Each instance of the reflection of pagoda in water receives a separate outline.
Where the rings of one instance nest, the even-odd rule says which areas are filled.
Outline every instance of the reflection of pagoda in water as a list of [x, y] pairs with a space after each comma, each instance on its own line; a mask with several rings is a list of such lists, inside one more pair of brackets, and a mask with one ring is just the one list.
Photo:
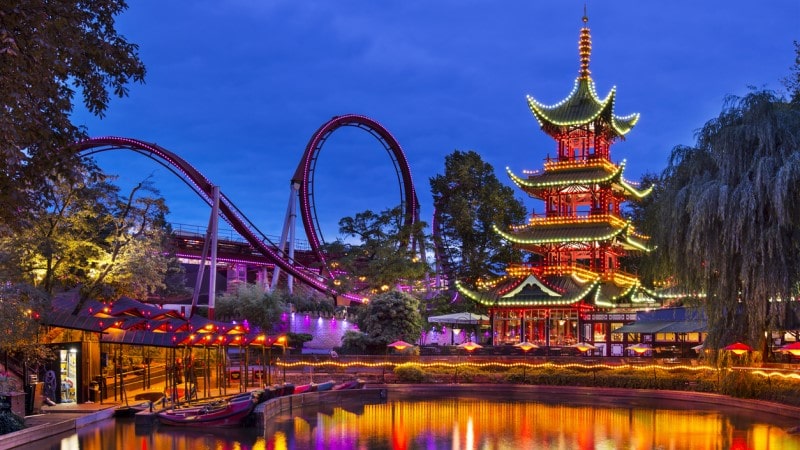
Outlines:
[[510, 177], [519, 188], [544, 203], [544, 214], [534, 214], [526, 224], [496, 231], [513, 245], [533, 255], [532, 263], [510, 265], [505, 276], [478, 285], [476, 291], [458, 283], [461, 293], [490, 309], [495, 344], [528, 341], [548, 346], [567, 345], [580, 341], [594, 342], [602, 348], [626, 337], [612, 335], [611, 330], [635, 319], [635, 310], [657, 306], [656, 294], [642, 287], [637, 276], [621, 270], [620, 259], [630, 252], [648, 252], [647, 238], [636, 233], [631, 222], [621, 217], [621, 205], [627, 201], [635, 201], [649, 195], [650, 189], [640, 190], [623, 178], [625, 164], [612, 163], [610, 150], [613, 142], [624, 139], [638, 121], [638, 113], [622, 117], [615, 114], [615, 88], [603, 99], [598, 97], [589, 69], [592, 42], [585, 15], [579, 41], [580, 69], [573, 91], [563, 100], [554, 105], [545, 105], [528, 96], [528, 105], [543, 130], [557, 143], [557, 158], [546, 158], [544, 170], [516, 175], [509, 170]]

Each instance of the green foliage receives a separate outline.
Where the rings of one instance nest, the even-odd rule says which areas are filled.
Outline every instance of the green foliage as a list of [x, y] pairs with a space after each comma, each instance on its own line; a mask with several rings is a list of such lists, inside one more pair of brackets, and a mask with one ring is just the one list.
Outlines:
[[411, 364], [402, 364], [395, 367], [393, 372], [399, 382], [416, 383], [422, 383], [425, 379], [425, 375], [421, 368], [417, 365]]
[[[0, 406], [0, 435], [15, 432], [25, 428], [24, 419], [11, 412], [10, 407], [10, 403], [8, 403], [7, 408], [4, 406]], [[4, 398], [0, 398], [0, 402], [6, 403]]]
[[84, 136], [85, 131], [70, 122], [75, 94], [80, 91], [86, 110], [101, 117], [110, 102], [110, 93], [118, 97], [127, 96], [127, 86], [131, 81], [142, 82], [146, 71], [137, 53], [138, 48], [116, 32], [114, 18], [128, 7], [124, 0], [103, 0], [92, 2], [78, 2], [62, 0], [18, 0], [0, 5], [0, 109], [4, 112], [0, 125], [0, 222], [16, 229], [24, 229], [31, 206], [36, 204], [36, 188], [51, 177], [69, 176], [78, 162], [69, 146]]
[[422, 328], [422, 320], [419, 302], [414, 296], [398, 291], [391, 291], [376, 296], [368, 303], [364, 317], [359, 323], [360, 329], [372, 340], [381, 342], [385, 345], [397, 340], [403, 340], [413, 343], [419, 339]]
[[788, 90], [792, 102], [796, 103], [800, 103], [800, 42], [794, 40], [795, 52], [795, 59], [794, 64], [791, 68], [791, 73], [783, 80], [784, 84]]
[[[294, 306], [294, 310], [298, 312], [314, 312], [333, 313], [335, 308], [330, 298], [314, 295], [309, 295], [289, 294], [285, 292], [279, 293], [283, 298], [283, 301]], [[276, 295], [278, 294], [276, 290]]]
[[357, 214], [354, 218], [346, 217], [339, 221], [340, 231], [344, 236], [358, 238], [358, 244], [346, 244], [339, 240], [325, 247], [325, 251], [331, 260], [331, 266], [334, 270], [333, 287], [341, 292], [362, 292], [366, 295], [371, 295], [396, 285], [400, 282], [412, 285], [421, 281], [428, 272], [427, 264], [418, 254], [415, 244], [424, 239], [423, 230], [426, 223], [418, 222], [406, 226], [401, 208], [399, 206], [377, 214], [369, 210]]
[[290, 332], [286, 334], [287, 340], [287, 346], [295, 353], [299, 354], [302, 350], [304, 343], [313, 340], [313, 335], [306, 333], [296, 333]]
[[49, 308], [49, 298], [43, 293], [25, 284], [17, 284], [5, 283], [0, 286], [0, 354], [10, 353], [14, 355], [19, 359], [34, 364], [44, 361], [53, 356], [48, 348], [40, 343], [37, 337], [39, 330], [38, 316]]
[[[639, 187], [643, 189], [653, 186], [654, 188], [651, 194], [635, 202], [625, 202], [624, 207], [624, 214], [630, 218], [637, 230], [646, 230], [649, 236], [653, 230], [661, 226], [657, 210], [654, 205], [661, 192], [658, 174], [644, 173], [639, 182]], [[639, 274], [645, 286], [653, 286], [654, 282], [664, 282], [664, 273], [671, 273], [658, 265], [661, 261], [656, 258], [651, 258], [649, 253], [639, 252], [630, 252], [620, 260], [621, 268], [629, 273]]]
[[347, 330], [342, 337], [340, 352], [343, 354], [369, 354], [367, 350], [370, 345], [369, 337], [364, 333], [352, 330]]
[[269, 333], [274, 332], [282, 314], [288, 310], [280, 294], [273, 295], [266, 292], [260, 287], [254, 284], [240, 284], [234, 292], [220, 296], [215, 305], [215, 316], [223, 320], [235, 320], [240, 322], [247, 320], [251, 326]]
[[110, 182], [114, 179], [104, 174], [89, 160], [80, 167], [80, 181], [72, 182], [62, 177], [54, 177], [37, 188], [38, 207], [28, 212], [29, 226], [16, 231], [0, 226], [0, 275], [3, 279], [30, 284], [48, 294], [80, 288], [82, 296], [75, 309], [79, 310], [87, 298], [106, 300], [127, 296], [139, 299], [145, 299], [165, 287], [165, 276], [171, 264], [175, 269], [178, 260], [163, 253], [168, 229], [164, 220], [168, 210], [158, 191], [146, 180], [135, 186], [127, 197], [119, 194], [119, 189]]
[[484, 162], [476, 152], [455, 151], [445, 159], [445, 174], [430, 178], [435, 210], [434, 246], [438, 261], [444, 266], [438, 269], [454, 280], [458, 279], [473, 282], [486, 276], [500, 274], [508, 263], [521, 260], [521, 252], [505, 244], [493, 228], [507, 229], [510, 225], [522, 223], [526, 216], [526, 210], [522, 202], [514, 196], [513, 190], [499, 182], [491, 165]]
[[709, 122], [699, 131], [695, 147], [678, 147], [673, 150], [668, 167], [662, 174], [658, 196], [653, 206], [658, 219], [658, 226], [648, 230], [654, 237], [662, 267], [669, 268], [681, 286], [689, 290], [706, 294], [705, 304], [709, 325], [708, 346], [717, 347], [741, 340], [759, 349], [765, 348], [765, 333], [778, 328], [785, 314], [782, 303], [773, 300], [797, 297], [800, 278], [800, 212], [796, 206], [800, 188], [800, 103], [790, 103], [768, 91], [756, 91], [742, 98], [730, 98], [719, 116]]

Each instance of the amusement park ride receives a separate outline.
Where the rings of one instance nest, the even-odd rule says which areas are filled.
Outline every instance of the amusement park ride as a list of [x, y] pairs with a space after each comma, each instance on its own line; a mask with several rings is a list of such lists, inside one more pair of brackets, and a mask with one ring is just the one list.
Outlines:
[[[390, 156], [396, 171], [401, 193], [401, 208], [404, 213], [404, 224], [409, 225], [419, 221], [419, 203], [413, 184], [407, 159], [397, 140], [379, 123], [363, 115], [349, 114], [334, 117], [317, 129], [307, 144], [301, 160], [291, 180], [289, 200], [284, 223], [279, 243], [275, 243], [254, 225], [220, 189], [188, 162], [176, 154], [156, 144], [137, 139], [121, 137], [98, 137], [85, 140], [77, 144], [77, 149], [84, 157], [111, 150], [130, 150], [150, 158], [165, 167], [187, 184], [195, 193], [211, 207], [209, 222], [202, 249], [200, 266], [194, 291], [192, 310], [196, 310], [206, 259], [209, 263], [209, 316], [213, 318], [218, 254], [219, 217], [223, 218], [251, 247], [264, 260], [273, 267], [272, 279], [267, 288], [272, 290], [277, 286], [282, 273], [286, 274], [287, 288], [291, 293], [295, 279], [319, 292], [353, 301], [362, 301], [363, 297], [336, 291], [326, 279], [330, 274], [323, 248], [324, 242], [317, 217], [314, 196], [314, 173], [319, 156], [324, 144], [333, 132], [342, 127], [355, 127], [366, 131], [377, 139]], [[295, 239], [296, 235], [295, 227], [298, 205], [304, 229], [316, 264], [314, 269], [296, 259]], [[422, 240], [409, 243], [423, 253]]]

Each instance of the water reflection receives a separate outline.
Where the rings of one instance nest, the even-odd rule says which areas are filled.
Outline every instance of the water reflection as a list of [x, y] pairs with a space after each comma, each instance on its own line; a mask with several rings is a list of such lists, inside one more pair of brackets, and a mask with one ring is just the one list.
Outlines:
[[479, 399], [453, 398], [433, 401], [427, 400], [393, 402], [386, 404], [365, 406], [362, 415], [338, 408], [330, 414], [312, 414], [302, 418], [285, 416], [279, 419], [268, 433], [266, 449], [299, 448], [471, 449], [475, 448], [512, 449], [646, 449], [661, 448], [684, 449], [713, 449], [726, 448], [749, 449], [785, 449], [800, 448], [800, 436], [786, 434], [789, 422], [771, 424], [739, 412], [723, 412], [707, 410], [669, 409], [651, 406], [624, 407], [614, 406], [580, 406], [542, 403], [492, 402]]
[[374, 405], [330, 407], [321, 411], [306, 409], [278, 417], [262, 435], [253, 429], [183, 429], [162, 426], [144, 430], [136, 428], [131, 421], [106, 422], [82, 429], [75, 435], [33, 444], [25, 448], [90, 450], [111, 449], [241, 450], [328, 449], [649, 449], [659, 448], [682, 449], [800, 449], [800, 437], [784, 431], [795, 424], [786, 418], [764, 416], [737, 410], [690, 409], [692, 405], [660, 402], [651, 404], [640, 401], [629, 404], [630, 400], [592, 399], [595, 404], [587, 406], [585, 398], [563, 398], [568, 403], [491, 400], [464, 396], [456, 398], [394, 398], [388, 403]]

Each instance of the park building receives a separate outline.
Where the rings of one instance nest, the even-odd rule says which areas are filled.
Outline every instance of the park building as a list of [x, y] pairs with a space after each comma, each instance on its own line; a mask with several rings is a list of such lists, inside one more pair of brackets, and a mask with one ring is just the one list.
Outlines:
[[[542, 170], [526, 171], [519, 175], [509, 169], [508, 174], [515, 185], [529, 196], [543, 203], [540, 213], [531, 215], [527, 223], [504, 229], [495, 229], [507, 242], [530, 256], [528, 260], [507, 266], [505, 276], [480, 282], [474, 289], [457, 282], [460, 293], [490, 310], [491, 345], [516, 344], [529, 341], [556, 353], [562, 348], [586, 342], [595, 347], [592, 351], [599, 356], [624, 356], [626, 348], [640, 340], [653, 340], [656, 334], [626, 333], [618, 331], [625, 325], [636, 321], [638, 312], [664, 307], [677, 300], [678, 296], [644, 286], [636, 274], [626, 272], [621, 264], [626, 256], [650, 252], [648, 237], [638, 233], [630, 220], [623, 217], [623, 203], [640, 201], [651, 192], [652, 187], [642, 188], [625, 178], [625, 162], [613, 162], [611, 151], [613, 144], [626, 138], [639, 120], [639, 114], [617, 115], [615, 111], [616, 89], [612, 89], [603, 99], [598, 96], [589, 68], [592, 47], [588, 18], [584, 15], [579, 40], [579, 71], [572, 93], [554, 105], [546, 105], [528, 95], [527, 102], [542, 131], [555, 140], [555, 157], [547, 156]], [[670, 343], [690, 347], [702, 339], [705, 324], [699, 320], [699, 327], [668, 336]]]

